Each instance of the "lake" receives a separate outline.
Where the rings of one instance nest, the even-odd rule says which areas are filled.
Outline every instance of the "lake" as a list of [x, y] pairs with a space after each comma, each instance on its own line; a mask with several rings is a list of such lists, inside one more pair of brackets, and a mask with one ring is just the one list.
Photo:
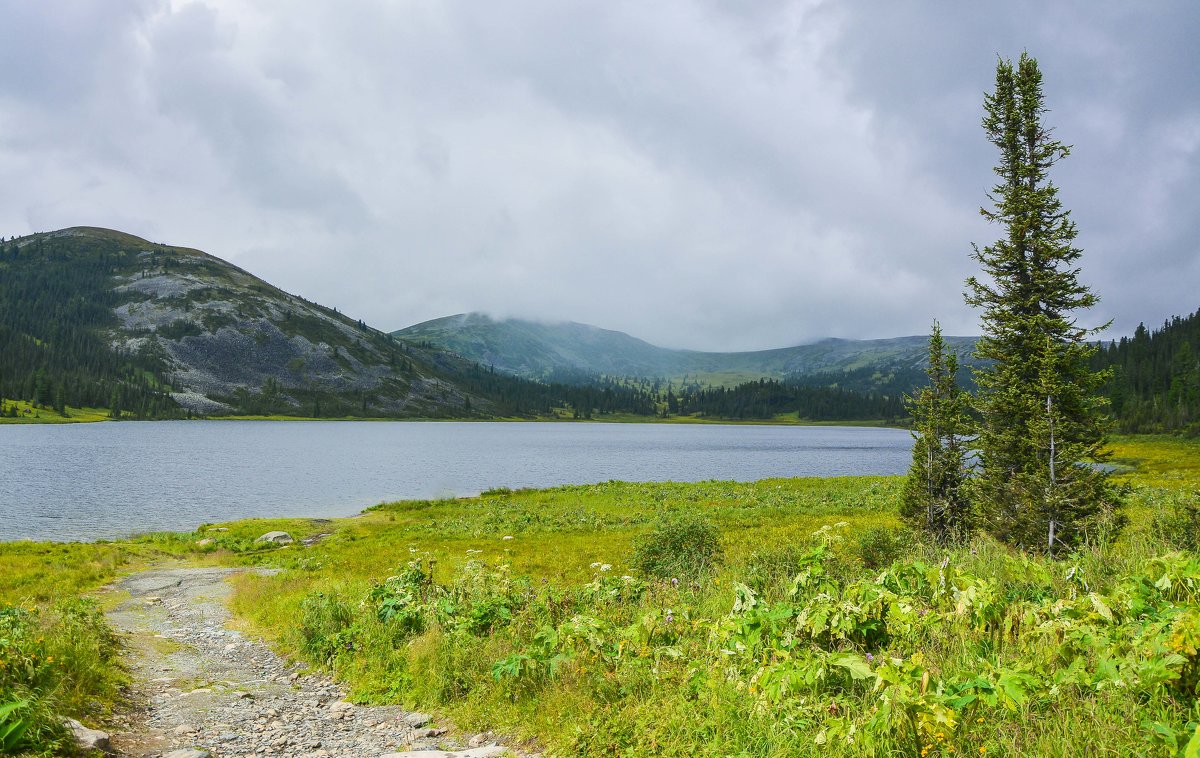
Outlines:
[[275, 516], [332, 517], [352, 515], [376, 503], [395, 500], [472, 495], [493, 487], [541, 487], [612, 480], [649, 481], [755, 480], [774, 477], [902, 474], [910, 463], [911, 436], [904, 430], [848, 427], [567, 423], [216, 421], [164, 421], [51, 425], [0, 425], [0, 541], [24, 539], [66, 541], [121, 537], [135, 532], [192, 530], [200, 523]]

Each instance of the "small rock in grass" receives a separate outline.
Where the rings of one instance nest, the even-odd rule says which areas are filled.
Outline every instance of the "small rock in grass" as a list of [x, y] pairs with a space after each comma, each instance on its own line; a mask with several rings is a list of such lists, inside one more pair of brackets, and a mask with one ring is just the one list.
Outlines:
[[82, 751], [97, 750], [108, 752], [110, 735], [104, 731], [87, 728], [77, 720], [68, 718], [63, 722], [71, 731], [78, 745]]
[[413, 712], [404, 716], [403, 719], [408, 725], [414, 728], [419, 728], [424, 726], [432, 720], [431, 716], [427, 714], [417, 712]]
[[288, 532], [278, 531], [270, 531], [256, 538], [255, 543], [261, 543], [266, 542], [281, 545], [293, 544], [294, 540]]
[[474, 735], [468, 742], [468, 748], [474, 748], [481, 747], [492, 741], [494, 735], [490, 732], [485, 732]]

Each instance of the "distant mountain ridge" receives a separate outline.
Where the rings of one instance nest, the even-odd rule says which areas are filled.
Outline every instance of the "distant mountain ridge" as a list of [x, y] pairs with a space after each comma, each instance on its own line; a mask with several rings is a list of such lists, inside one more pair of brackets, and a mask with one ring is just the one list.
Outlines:
[[[548, 323], [513, 318], [497, 320], [481, 313], [466, 313], [427, 321], [391, 333], [396, 337], [430, 343], [495, 369], [528, 378], [543, 378], [574, 374], [692, 381], [703, 384], [728, 385], [761, 378], [780, 379], [851, 372], [855, 374], [923, 370], [927, 359], [928, 337], [923, 335], [871, 340], [826, 339], [810, 344], [759, 351], [737, 352], [710, 352], [661, 348], [622, 332], [572, 322]], [[947, 345], [969, 364], [976, 337], [946, 337]]]

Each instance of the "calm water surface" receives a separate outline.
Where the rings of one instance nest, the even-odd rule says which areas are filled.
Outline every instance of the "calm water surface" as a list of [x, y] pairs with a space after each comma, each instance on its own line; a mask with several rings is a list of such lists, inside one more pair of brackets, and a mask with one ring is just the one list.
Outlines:
[[912, 440], [906, 431], [874, 428], [561, 423], [276, 422], [182, 421], [162, 422], [0, 426], [0, 540], [85, 540], [116, 537], [142, 531], [194, 529], [199, 523], [268, 516], [345, 516], [389, 500], [477, 494], [490, 487], [538, 487], [612, 480], [647, 481], [755, 480], [769, 477], [898, 474], [907, 470]]

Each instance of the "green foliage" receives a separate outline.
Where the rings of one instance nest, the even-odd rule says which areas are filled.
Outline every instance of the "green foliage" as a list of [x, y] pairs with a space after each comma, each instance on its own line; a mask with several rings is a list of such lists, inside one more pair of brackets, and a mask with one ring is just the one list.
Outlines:
[[857, 554], [864, 566], [869, 569], [877, 569], [889, 565], [911, 549], [912, 543], [904, 531], [889, 527], [875, 526], [862, 531], [857, 538]]
[[939, 324], [935, 320], [930, 339], [927, 373], [928, 385], [918, 391], [908, 404], [914, 422], [912, 459], [899, 512], [908, 525], [943, 543], [965, 540], [974, 527], [972, 508], [964, 486], [969, 476], [966, 460], [970, 423], [968, 413], [970, 398], [957, 384], [957, 357], [952, 353], [947, 353]]
[[30, 703], [27, 699], [5, 703], [0, 703], [0, 752], [9, 753], [15, 753], [25, 746], [25, 733], [32, 723], [19, 715], [21, 711], [26, 710]]
[[1158, 493], [1153, 498], [1153, 513], [1149, 530], [1156, 540], [1180, 550], [1195, 551], [1200, 549], [1200, 491], [1193, 489]]
[[660, 515], [649, 532], [636, 543], [631, 565], [645, 576], [663, 578], [681, 578], [694, 579], [709, 572], [721, 563], [723, 555], [719, 531], [716, 525], [701, 515], [686, 511], [667, 510]]
[[354, 617], [351, 607], [339, 597], [326, 593], [316, 592], [307, 596], [301, 604], [302, 614], [299, 629], [302, 653], [311, 660], [325, 664], [329, 663], [344, 650], [353, 650], [350, 628]]
[[111, 706], [118, 698], [124, 679], [117, 666], [119, 642], [93, 601], [76, 599], [62, 602], [46, 612], [9, 605], [0, 605], [0, 705], [0, 746], [10, 750], [14, 745], [40, 754], [62, 754], [71, 740], [62, 723], [62, 716], [104, 716], [104, 706]]
[[981, 309], [984, 334], [976, 348], [977, 407], [982, 417], [977, 440], [980, 469], [973, 483], [986, 527], [1003, 542], [1053, 554], [1095, 537], [1096, 525], [1118, 508], [1119, 498], [1103, 470], [1086, 463], [1104, 461], [1108, 405], [1096, 394], [1106, 377], [1088, 368], [1095, 349], [1086, 339], [1097, 332], [1077, 326], [1075, 312], [1093, 307], [1099, 298], [1078, 281], [1080, 250], [1073, 245], [1078, 232], [1047, 173], [1070, 150], [1041, 123], [1045, 110], [1041, 73], [1035, 60], [1024, 53], [1016, 66], [1005, 60], [998, 62], [995, 91], [985, 96], [984, 130], [1001, 155], [994, 170], [999, 178], [990, 195], [994, 207], [981, 210], [985, 218], [1004, 227], [1006, 236], [973, 253], [985, 276], [967, 280], [967, 303]]

